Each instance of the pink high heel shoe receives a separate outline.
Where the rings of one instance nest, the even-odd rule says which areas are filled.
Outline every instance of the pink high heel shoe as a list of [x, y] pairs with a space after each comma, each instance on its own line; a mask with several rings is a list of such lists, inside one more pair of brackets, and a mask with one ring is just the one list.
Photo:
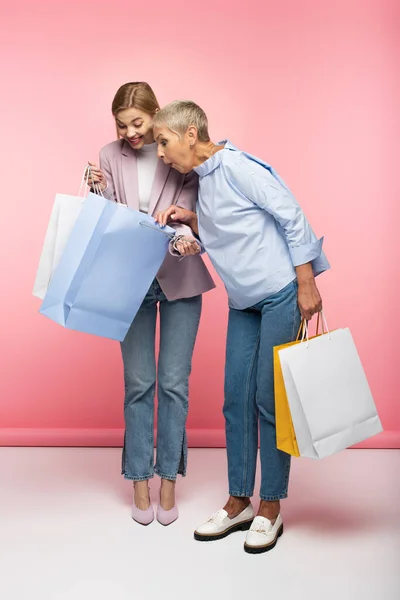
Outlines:
[[161, 507], [160, 503], [157, 508], [157, 518], [158, 522], [164, 526], [168, 526], [178, 519], [179, 514], [178, 509], [176, 505], [170, 510], [165, 510]]
[[[132, 516], [133, 520], [142, 525], [146, 526], [153, 522], [154, 518], [154, 510], [151, 504], [148, 508], [144, 510], [140, 509], [136, 506], [134, 498], [133, 497]], [[150, 492], [149, 494], [149, 501], [150, 499]]]
[[[157, 509], [157, 518], [158, 522], [164, 526], [168, 526], [178, 519], [179, 514], [178, 509], [176, 504], [172, 509], [168, 510], [163, 509], [161, 505], [161, 496], [160, 498], [159, 503]], [[160, 494], [161, 495], [161, 491]]]

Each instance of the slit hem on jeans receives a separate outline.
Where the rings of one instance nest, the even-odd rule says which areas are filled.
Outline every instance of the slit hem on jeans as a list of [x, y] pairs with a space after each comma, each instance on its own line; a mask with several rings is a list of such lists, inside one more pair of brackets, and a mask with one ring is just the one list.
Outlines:
[[173, 481], [176, 481], [178, 474], [185, 478], [187, 469], [187, 453], [188, 455], [187, 446], [188, 448], [187, 441], [186, 424], [185, 424], [182, 438], [181, 447], [181, 451], [180, 455], [178, 468], [177, 472], [173, 475], [168, 475], [164, 473], [158, 468], [156, 463], [154, 471], [159, 477]]
[[[178, 468], [178, 474], [182, 474], [184, 473], [186, 474], [187, 463], [188, 445], [186, 429], [186, 422], [188, 411], [187, 409], [183, 433], [181, 445], [181, 454], [179, 463]], [[187, 397], [188, 395], [188, 390], [187, 392]]]
[[167, 479], [172, 481], [176, 481], [178, 474], [185, 478], [187, 467], [187, 440], [185, 446], [186, 431], [185, 427], [184, 430], [181, 447], [181, 453], [179, 462], [179, 466], [177, 471], [174, 475], [170, 475], [163, 473], [155, 464], [154, 471], [157, 475], [163, 479]]

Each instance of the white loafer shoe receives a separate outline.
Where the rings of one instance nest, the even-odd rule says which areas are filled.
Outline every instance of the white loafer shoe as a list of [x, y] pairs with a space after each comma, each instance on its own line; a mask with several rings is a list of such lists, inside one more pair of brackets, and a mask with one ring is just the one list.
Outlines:
[[247, 553], [256, 554], [267, 552], [275, 547], [278, 539], [283, 534], [283, 523], [281, 515], [279, 514], [274, 524], [266, 518], [261, 516], [256, 516], [247, 534], [244, 549]]
[[210, 517], [210, 519], [198, 527], [194, 533], [194, 538], [198, 541], [212, 541], [221, 539], [236, 531], [247, 531], [250, 527], [254, 518], [254, 512], [251, 502], [239, 515], [233, 518], [229, 518], [228, 514], [223, 508]]

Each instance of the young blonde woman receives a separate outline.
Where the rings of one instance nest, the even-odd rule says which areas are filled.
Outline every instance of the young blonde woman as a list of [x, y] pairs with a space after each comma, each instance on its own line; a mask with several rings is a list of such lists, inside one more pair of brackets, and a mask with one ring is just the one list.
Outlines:
[[[291, 457], [276, 448], [273, 370], [273, 347], [294, 339], [302, 317], [308, 319], [323, 306], [314, 277], [327, 269], [329, 264], [322, 250], [323, 239], [316, 238], [301, 208], [282, 180], [272, 168], [261, 160], [238, 149], [227, 140], [214, 145], [209, 136], [207, 117], [202, 109], [192, 102], [178, 102], [169, 105], [157, 114], [154, 123], [160, 158], [183, 174], [196, 171], [200, 178], [197, 214], [175, 205], [156, 216], [160, 224], [182, 222], [190, 225], [199, 236], [216, 270], [225, 284], [229, 298], [229, 318], [226, 354], [224, 411], [228, 462], [229, 496], [227, 503], [195, 531], [195, 538], [200, 541], [218, 540], [237, 530], [249, 530], [244, 548], [247, 553], [263, 553], [273, 548], [284, 530], [279, 501], [287, 496]], [[254, 488], [259, 432], [260, 439], [261, 477], [260, 504], [256, 517], [250, 501]], [[192, 246], [182, 249], [182, 254], [189, 255], [199, 250]]]
[[[124, 367], [125, 389], [124, 417], [125, 421], [125, 434], [122, 461], [122, 475], [135, 483], [132, 514], [134, 520], [144, 525], [151, 523], [155, 516], [150, 501], [148, 482], [156, 473], [161, 479], [160, 499], [156, 517], [164, 526], [172, 523], [179, 516], [175, 500], [175, 482], [178, 474], [185, 475], [187, 460], [187, 441], [185, 428], [188, 409], [188, 384], [194, 347], [200, 318], [203, 294], [215, 286], [200, 256], [189, 256], [180, 261], [171, 248], [121, 346]], [[159, 110], [159, 104], [151, 87], [146, 82], [126, 83], [119, 88], [112, 103], [112, 110], [119, 138], [104, 147], [100, 153], [100, 168], [91, 162], [91, 184], [98, 183], [108, 199], [152, 215], [175, 203], [194, 211], [198, 193], [198, 176], [194, 173], [182, 175], [157, 158], [157, 148], [153, 134], [153, 117]], [[158, 312], [160, 317], [160, 343], [158, 365], [158, 413], [156, 461], [154, 465], [154, 402], [157, 373], [155, 353], [155, 333]], [[185, 225], [174, 225], [180, 237], [175, 243], [175, 249], [181, 252], [197, 248], [191, 229]]]

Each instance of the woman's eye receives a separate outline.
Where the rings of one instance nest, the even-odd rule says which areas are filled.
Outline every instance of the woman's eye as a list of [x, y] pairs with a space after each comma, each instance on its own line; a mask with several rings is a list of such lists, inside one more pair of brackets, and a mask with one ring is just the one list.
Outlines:
[[126, 127], [127, 126], [123, 125], [118, 124], [118, 128], [121, 129], [125, 129]]
[[161, 145], [165, 147], [167, 145], [167, 141], [166, 140], [162, 140], [161, 143]]

